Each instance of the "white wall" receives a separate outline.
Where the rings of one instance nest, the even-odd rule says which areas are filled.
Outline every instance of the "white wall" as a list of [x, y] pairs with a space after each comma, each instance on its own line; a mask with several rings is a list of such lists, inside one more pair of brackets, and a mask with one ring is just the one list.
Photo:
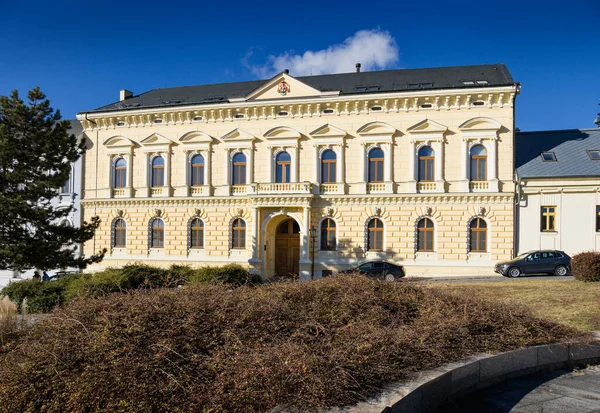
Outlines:
[[[596, 206], [600, 204], [600, 193], [596, 192], [598, 185], [597, 180], [586, 182], [581, 180], [565, 182], [557, 182], [528, 180], [524, 182], [517, 211], [518, 231], [518, 253], [539, 249], [555, 249], [562, 250], [572, 256], [580, 252], [600, 249], [600, 233], [596, 232]], [[541, 211], [541, 206], [557, 206], [556, 232], [544, 232], [540, 231]]]

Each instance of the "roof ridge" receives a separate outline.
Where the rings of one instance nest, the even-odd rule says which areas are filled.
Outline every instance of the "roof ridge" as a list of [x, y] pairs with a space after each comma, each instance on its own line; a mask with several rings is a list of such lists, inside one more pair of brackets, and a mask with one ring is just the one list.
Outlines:
[[514, 134], [518, 135], [528, 134], [547, 133], [563, 133], [567, 132], [584, 131], [600, 131], [600, 128], [583, 128], [579, 129], [570, 129], [548, 130], [526, 131], [519, 131]]

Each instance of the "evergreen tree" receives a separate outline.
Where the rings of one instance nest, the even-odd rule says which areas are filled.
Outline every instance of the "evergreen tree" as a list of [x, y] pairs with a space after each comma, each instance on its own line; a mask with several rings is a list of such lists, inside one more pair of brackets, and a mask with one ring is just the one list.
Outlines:
[[70, 122], [61, 120], [60, 112], [50, 107], [50, 102], [37, 86], [28, 93], [28, 105], [21, 100], [16, 90], [9, 96], [0, 96], [0, 268], [21, 271], [34, 268], [51, 269], [70, 267], [85, 268], [88, 264], [101, 261], [105, 250], [84, 259], [76, 254], [77, 245], [91, 239], [100, 222], [97, 216], [89, 223], [84, 222], [80, 228], [58, 224], [73, 211], [73, 206], [56, 208], [50, 202], [69, 177], [72, 164], [82, 155], [84, 142], [78, 143], [75, 135], [68, 133]]

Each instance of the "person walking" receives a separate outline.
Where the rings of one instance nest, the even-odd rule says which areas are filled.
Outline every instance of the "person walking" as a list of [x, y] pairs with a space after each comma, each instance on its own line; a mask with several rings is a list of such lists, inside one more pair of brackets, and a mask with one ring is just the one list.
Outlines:
[[43, 274], [42, 281], [49, 281], [50, 279], [50, 277], [46, 271], [43, 271]]

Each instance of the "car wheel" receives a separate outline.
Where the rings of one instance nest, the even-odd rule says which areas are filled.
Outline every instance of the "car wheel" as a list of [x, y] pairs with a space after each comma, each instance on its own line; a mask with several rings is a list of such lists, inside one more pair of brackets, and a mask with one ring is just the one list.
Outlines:
[[385, 280], [388, 281], [392, 282], [395, 281], [395, 277], [394, 274], [389, 273], [385, 275]]
[[560, 265], [556, 267], [554, 271], [554, 274], [558, 276], [564, 276], [568, 274], [568, 270], [566, 266], [562, 265]]
[[513, 278], [518, 278], [521, 274], [521, 270], [517, 267], [511, 267], [508, 271], [507, 273], [508, 277]]

